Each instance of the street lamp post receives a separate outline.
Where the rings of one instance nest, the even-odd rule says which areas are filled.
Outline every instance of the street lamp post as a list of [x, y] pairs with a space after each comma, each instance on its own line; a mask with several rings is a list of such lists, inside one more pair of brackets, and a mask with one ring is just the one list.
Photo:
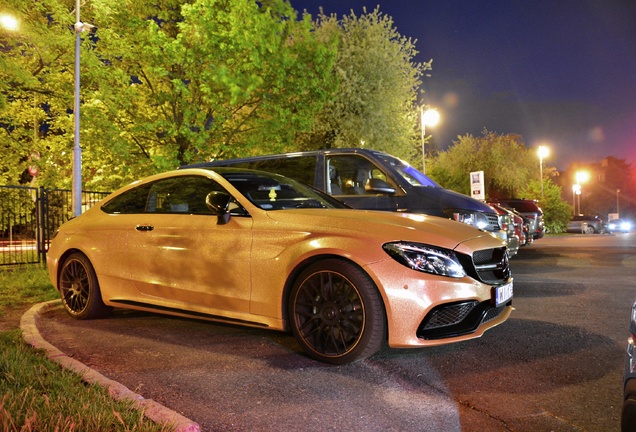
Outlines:
[[544, 197], [543, 173], [543, 158], [547, 157], [549, 154], [549, 148], [545, 146], [542, 145], [538, 147], [538, 154], [540, 162], [540, 174], [541, 196], [542, 201]]
[[92, 29], [94, 26], [80, 21], [80, 0], [76, 0], [76, 20], [74, 27], [76, 33], [75, 50], [75, 81], [74, 104], [74, 137], [73, 160], [72, 193], [72, 202], [73, 216], [79, 216], [82, 211], [81, 205], [82, 191], [82, 178], [81, 171], [82, 165], [80, 141], [80, 60], [81, 32]]
[[622, 190], [618, 189], [616, 191], [616, 203], [617, 211], [616, 209], [617, 217], [618, 218], [620, 218], [619, 200], [619, 194], [621, 191]]
[[[576, 183], [573, 187], [573, 192], [576, 195], [578, 203], [578, 210], [576, 214], [581, 214], [581, 193], [582, 195], [581, 183], [587, 182], [589, 179], [589, 173], [585, 171], [576, 171], [575, 176]], [[576, 211], [576, 206], [575, 209]]]
[[440, 116], [437, 110], [433, 109], [428, 109], [424, 112], [424, 104], [420, 108], [421, 130], [422, 155], [423, 169], [422, 173], [426, 174], [426, 165], [425, 144], [426, 126], [435, 126], [440, 121]]

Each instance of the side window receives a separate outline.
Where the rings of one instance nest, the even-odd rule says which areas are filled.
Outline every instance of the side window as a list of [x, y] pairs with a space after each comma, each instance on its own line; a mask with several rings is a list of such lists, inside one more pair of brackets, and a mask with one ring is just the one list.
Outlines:
[[315, 176], [316, 156], [299, 156], [297, 157], [288, 157], [276, 159], [269, 159], [251, 162], [248, 167], [251, 169], [260, 170], [280, 174], [314, 187]]
[[206, 195], [212, 191], [225, 191], [222, 187], [208, 178], [196, 176], [182, 176], [156, 181], [133, 189], [115, 198], [101, 207], [104, 212], [112, 214], [139, 214], [143, 213], [190, 214], [212, 214], [205, 204]]
[[327, 165], [329, 172], [329, 181], [328, 192], [332, 195], [355, 195], [376, 194], [365, 190], [368, 181], [373, 178], [387, 181], [387, 177], [381, 169], [368, 160], [360, 156], [354, 155], [335, 155], [327, 157]]
[[151, 185], [147, 184], [128, 191], [116, 197], [105, 204], [101, 208], [102, 211], [112, 214], [131, 214], [144, 213], [149, 192]]
[[205, 204], [206, 196], [213, 191], [223, 191], [224, 189], [215, 182], [205, 177], [193, 176], [180, 176], [152, 183], [146, 205], [146, 213], [173, 213], [196, 214], [212, 214]]

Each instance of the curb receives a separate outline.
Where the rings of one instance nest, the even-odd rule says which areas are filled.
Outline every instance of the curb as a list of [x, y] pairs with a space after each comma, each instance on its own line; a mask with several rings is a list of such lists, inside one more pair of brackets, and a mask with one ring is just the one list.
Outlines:
[[56, 362], [66, 369], [76, 373], [87, 383], [99, 385], [107, 389], [109, 393], [115, 400], [131, 401], [135, 408], [141, 410], [147, 418], [156, 423], [166, 425], [176, 432], [201, 432], [198, 424], [176, 412], [150, 399], [146, 399], [142, 396], [132, 391], [123, 385], [106, 377], [82, 363], [68, 356], [57, 348], [43, 339], [36, 326], [36, 319], [40, 314], [62, 304], [60, 299], [34, 305], [21, 317], [20, 326], [25, 342], [35, 348], [44, 350], [48, 358]]

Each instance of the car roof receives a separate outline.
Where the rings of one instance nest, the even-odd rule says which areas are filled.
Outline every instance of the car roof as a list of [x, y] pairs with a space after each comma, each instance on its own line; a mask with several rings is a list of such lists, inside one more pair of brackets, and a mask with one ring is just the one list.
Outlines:
[[229, 161], [236, 163], [259, 161], [271, 159], [289, 158], [303, 156], [315, 156], [335, 154], [361, 154], [370, 156], [387, 155], [386, 153], [375, 150], [358, 148], [335, 148], [333, 149], [313, 150], [307, 151], [272, 154], [253, 156], [239, 158], [221, 159], [198, 163], [180, 166], [179, 169], [208, 167], [212, 166], [225, 164]]

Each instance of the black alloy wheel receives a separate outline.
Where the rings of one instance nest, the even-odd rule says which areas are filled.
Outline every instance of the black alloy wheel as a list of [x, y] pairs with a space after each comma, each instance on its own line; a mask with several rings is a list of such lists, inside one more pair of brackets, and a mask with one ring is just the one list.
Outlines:
[[67, 258], [63, 263], [59, 278], [59, 289], [63, 305], [68, 313], [73, 317], [77, 319], [89, 319], [102, 317], [108, 314], [113, 308], [103, 304], [101, 293], [96, 275], [92, 265], [86, 256], [80, 253], [74, 253]]
[[381, 297], [374, 283], [365, 272], [355, 265], [345, 261], [336, 259], [328, 259], [311, 265], [301, 273], [293, 287], [289, 300], [289, 308], [291, 328], [296, 339], [311, 358], [331, 364], [343, 364], [371, 356], [380, 348], [385, 339], [386, 320]]

